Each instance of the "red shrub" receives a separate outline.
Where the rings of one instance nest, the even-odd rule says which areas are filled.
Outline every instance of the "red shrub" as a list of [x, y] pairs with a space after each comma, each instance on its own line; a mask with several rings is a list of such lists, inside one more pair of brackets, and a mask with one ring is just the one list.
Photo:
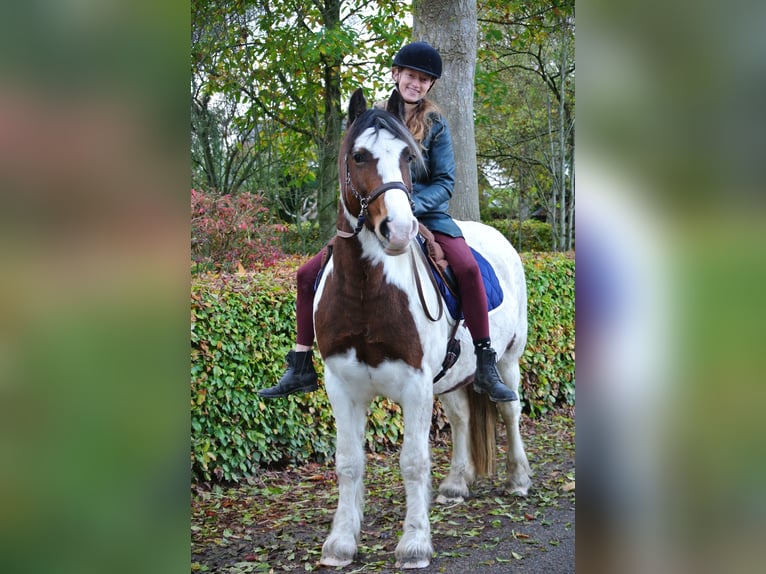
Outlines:
[[233, 272], [238, 270], [240, 265], [246, 270], [264, 269], [273, 265], [284, 256], [280, 248], [280, 234], [286, 232], [286, 226], [272, 223], [267, 208], [263, 206], [264, 198], [258, 194], [242, 193], [235, 196], [230, 195], [216, 196], [192, 189], [191, 194], [191, 256], [197, 270]]

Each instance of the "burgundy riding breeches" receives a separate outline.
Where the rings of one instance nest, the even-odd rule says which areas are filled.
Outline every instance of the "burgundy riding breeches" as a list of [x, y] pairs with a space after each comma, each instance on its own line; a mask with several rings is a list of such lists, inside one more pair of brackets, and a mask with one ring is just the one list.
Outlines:
[[315, 283], [321, 269], [322, 260], [327, 249], [325, 246], [322, 250], [310, 259], [297, 270], [297, 291], [296, 310], [297, 332], [296, 343], [302, 345], [313, 346], [314, 340], [313, 307], [314, 289]]
[[435, 239], [442, 248], [457, 281], [461, 304], [465, 321], [474, 341], [489, 338], [489, 324], [487, 299], [482, 277], [477, 263], [465, 239], [461, 237], [453, 237], [437, 232], [432, 232]]

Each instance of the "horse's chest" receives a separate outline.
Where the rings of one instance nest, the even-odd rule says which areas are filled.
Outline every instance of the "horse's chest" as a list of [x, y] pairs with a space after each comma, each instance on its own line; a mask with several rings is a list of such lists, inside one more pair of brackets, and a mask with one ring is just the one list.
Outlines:
[[350, 349], [354, 349], [358, 360], [374, 367], [386, 360], [401, 360], [416, 368], [420, 367], [423, 355], [415, 322], [409, 310], [409, 297], [402, 290], [385, 282], [382, 276], [372, 272], [353, 281], [334, 272], [326, 278], [315, 313], [315, 328], [317, 341], [320, 352], [324, 358], [346, 353]]

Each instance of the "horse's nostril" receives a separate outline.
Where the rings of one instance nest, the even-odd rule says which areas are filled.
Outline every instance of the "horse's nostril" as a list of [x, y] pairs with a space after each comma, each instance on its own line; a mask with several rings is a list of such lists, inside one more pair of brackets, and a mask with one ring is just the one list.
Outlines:
[[383, 221], [382, 221], [379, 227], [380, 234], [387, 239], [390, 239], [390, 231], [388, 223], [390, 220], [390, 218], [387, 218]]

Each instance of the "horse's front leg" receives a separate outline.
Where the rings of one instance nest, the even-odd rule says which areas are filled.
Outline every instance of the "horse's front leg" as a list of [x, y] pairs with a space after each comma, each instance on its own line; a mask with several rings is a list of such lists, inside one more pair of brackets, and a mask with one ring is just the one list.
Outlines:
[[326, 389], [332, 405], [336, 426], [336, 469], [339, 491], [339, 499], [330, 534], [323, 545], [320, 563], [326, 566], [345, 566], [351, 563], [356, 553], [359, 540], [364, 503], [363, 480], [365, 459], [364, 450], [364, 431], [366, 419], [366, 402], [357, 400], [350, 396], [348, 387], [344, 388], [343, 383], [326, 370]]
[[404, 424], [404, 436], [400, 458], [400, 467], [405, 487], [407, 506], [402, 536], [395, 552], [398, 567], [407, 569], [428, 567], [433, 553], [429, 516], [431, 488], [429, 433], [433, 403], [433, 397], [430, 380], [413, 382], [401, 402]]
[[445, 394], [439, 397], [450, 425], [452, 440], [452, 451], [450, 467], [448, 475], [442, 482], [439, 487], [438, 503], [443, 504], [457, 502], [462, 502], [470, 496], [469, 488], [475, 479], [475, 470], [471, 454], [469, 427], [470, 408], [466, 389], [462, 388]]

